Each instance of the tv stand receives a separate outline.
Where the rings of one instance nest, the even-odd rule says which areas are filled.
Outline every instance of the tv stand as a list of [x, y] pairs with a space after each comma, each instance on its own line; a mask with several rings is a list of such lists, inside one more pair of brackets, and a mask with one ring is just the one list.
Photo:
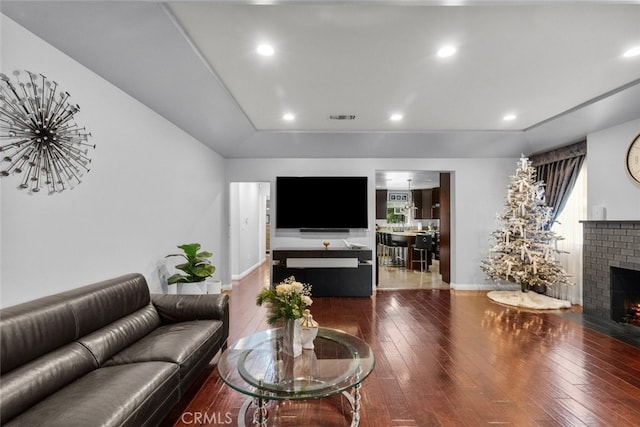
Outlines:
[[312, 297], [340, 296], [367, 297], [372, 295], [372, 251], [367, 248], [342, 248], [338, 249], [296, 248], [280, 248], [272, 250], [272, 285], [279, 283], [291, 276], [295, 276], [297, 281], [310, 284], [312, 288]]

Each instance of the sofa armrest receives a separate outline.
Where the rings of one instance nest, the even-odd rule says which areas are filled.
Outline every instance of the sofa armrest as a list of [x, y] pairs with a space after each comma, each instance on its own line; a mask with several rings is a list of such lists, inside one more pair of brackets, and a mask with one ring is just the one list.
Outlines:
[[225, 294], [181, 295], [170, 294], [151, 294], [151, 301], [158, 312], [163, 324], [180, 322], [185, 321], [209, 319], [222, 321], [223, 325], [223, 341], [225, 344], [228, 337], [229, 329], [229, 297]]

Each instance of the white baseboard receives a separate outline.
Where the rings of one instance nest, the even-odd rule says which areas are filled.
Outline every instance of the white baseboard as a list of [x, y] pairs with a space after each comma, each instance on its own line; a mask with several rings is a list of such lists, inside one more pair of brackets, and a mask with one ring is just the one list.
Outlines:
[[264, 263], [264, 260], [262, 260], [247, 269], [241, 273], [236, 275], [231, 275], [232, 280], [240, 280], [245, 277], [252, 272], [257, 268]]

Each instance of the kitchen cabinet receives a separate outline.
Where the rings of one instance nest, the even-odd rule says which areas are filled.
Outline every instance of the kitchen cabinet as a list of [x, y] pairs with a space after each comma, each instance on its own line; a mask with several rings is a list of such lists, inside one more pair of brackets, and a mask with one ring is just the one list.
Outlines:
[[431, 212], [431, 218], [435, 219], [439, 219], [440, 217], [440, 188], [433, 188], [432, 191], [431, 196], [432, 198], [431, 203], [432, 207]]
[[[430, 189], [423, 189], [411, 190], [411, 195], [413, 203], [416, 208], [414, 216], [415, 219], [439, 219], [440, 215], [439, 200], [439, 188], [434, 188]], [[388, 190], [376, 190], [376, 219], [387, 219], [387, 208]]]
[[422, 211], [423, 199], [422, 194], [423, 196], [423, 190], [412, 190], [411, 193], [413, 204], [416, 208], [414, 212], [414, 219], [422, 219]]
[[415, 219], [439, 219], [439, 188], [429, 189], [413, 190], [412, 193], [413, 200], [416, 207]]
[[416, 209], [415, 215], [415, 219], [431, 219], [431, 189], [421, 189], [419, 190], [414, 190], [412, 195]]
[[387, 190], [376, 190], [376, 219], [387, 219]]

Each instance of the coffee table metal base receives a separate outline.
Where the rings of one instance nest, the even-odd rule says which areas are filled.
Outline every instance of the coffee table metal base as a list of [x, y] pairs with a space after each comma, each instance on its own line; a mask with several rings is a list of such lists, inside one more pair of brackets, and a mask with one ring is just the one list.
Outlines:
[[[252, 423], [254, 426], [267, 427], [269, 416], [267, 406], [268, 400], [256, 397], [248, 397], [240, 408], [237, 421], [238, 427], [246, 427], [245, 418], [246, 420], [246, 415], [252, 405], [255, 406], [253, 414]], [[350, 404], [351, 408], [352, 419], [350, 427], [358, 427], [360, 419], [360, 404], [361, 396], [360, 392], [361, 384], [359, 383], [353, 387], [353, 392], [343, 391], [342, 395], [347, 399]]]

